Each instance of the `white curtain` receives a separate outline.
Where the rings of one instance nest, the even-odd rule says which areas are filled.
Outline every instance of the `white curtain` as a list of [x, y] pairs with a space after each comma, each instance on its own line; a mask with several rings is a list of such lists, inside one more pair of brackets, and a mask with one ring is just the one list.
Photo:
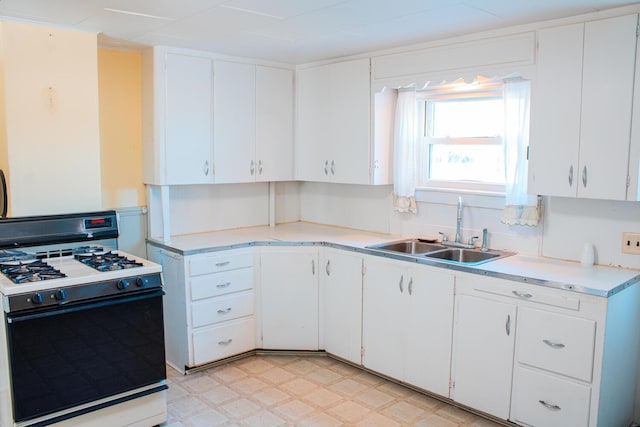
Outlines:
[[418, 134], [418, 121], [415, 89], [400, 89], [398, 95], [396, 109], [394, 139], [394, 210], [400, 212], [418, 213], [415, 198], [416, 162], [416, 154]]
[[530, 95], [530, 81], [522, 79], [506, 79], [504, 86], [505, 126], [504, 140], [505, 162], [505, 185], [506, 199], [501, 221], [508, 225], [521, 225], [536, 226], [539, 222], [540, 212], [538, 198], [527, 194], [528, 164], [526, 154], [529, 143], [529, 117]]

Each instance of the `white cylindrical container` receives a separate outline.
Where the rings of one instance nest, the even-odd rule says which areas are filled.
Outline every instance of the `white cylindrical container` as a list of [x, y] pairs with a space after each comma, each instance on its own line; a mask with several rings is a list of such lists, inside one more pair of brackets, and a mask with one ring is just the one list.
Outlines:
[[595, 258], [595, 250], [593, 244], [589, 243], [585, 243], [582, 249], [580, 261], [583, 266], [591, 266], [594, 264]]

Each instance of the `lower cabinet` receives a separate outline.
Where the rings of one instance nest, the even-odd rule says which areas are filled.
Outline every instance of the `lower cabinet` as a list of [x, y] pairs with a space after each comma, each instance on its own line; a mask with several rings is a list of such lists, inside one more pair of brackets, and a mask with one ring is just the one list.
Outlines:
[[354, 252], [326, 248], [321, 251], [320, 262], [320, 324], [322, 342], [321, 347], [329, 353], [356, 364], [361, 364], [362, 332], [362, 293], [363, 271], [363, 256]]
[[259, 256], [260, 262], [260, 303], [262, 348], [281, 350], [319, 350], [319, 314], [318, 279], [319, 273], [318, 252], [316, 248], [298, 248], [263, 248]]
[[365, 258], [365, 272], [363, 290], [363, 365], [372, 370], [443, 396], [449, 396], [449, 389], [454, 291], [454, 275], [446, 271], [424, 266], [413, 266], [409, 263], [370, 256]]
[[509, 417], [516, 324], [516, 305], [467, 295], [458, 295], [456, 302], [452, 371], [452, 385], [451, 398], [458, 402], [504, 419]]

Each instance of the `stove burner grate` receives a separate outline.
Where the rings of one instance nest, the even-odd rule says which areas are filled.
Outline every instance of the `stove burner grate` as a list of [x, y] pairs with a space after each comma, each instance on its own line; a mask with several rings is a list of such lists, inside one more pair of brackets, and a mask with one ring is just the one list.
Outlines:
[[143, 264], [127, 258], [126, 257], [110, 251], [105, 252], [101, 251], [94, 251], [94, 253], [77, 253], [73, 256], [81, 262], [101, 272], [134, 268], [143, 266]]
[[15, 283], [19, 284], [66, 277], [66, 274], [62, 273], [58, 270], [42, 261], [38, 260], [30, 261], [26, 261], [4, 262], [0, 263], [0, 271]]

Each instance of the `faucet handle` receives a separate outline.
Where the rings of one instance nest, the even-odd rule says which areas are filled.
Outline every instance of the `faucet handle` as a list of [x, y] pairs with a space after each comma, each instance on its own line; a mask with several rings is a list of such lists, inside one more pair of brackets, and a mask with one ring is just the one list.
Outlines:
[[447, 237], [444, 232], [437, 232], [442, 236], [441, 238], [441, 242], [444, 242], [448, 240]]
[[482, 251], [486, 251], [488, 250], [487, 245], [487, 238], [488, 232], [487, 228], [485, 228], [481, 231], [483, 231], [482, 244], [481, 249]]

